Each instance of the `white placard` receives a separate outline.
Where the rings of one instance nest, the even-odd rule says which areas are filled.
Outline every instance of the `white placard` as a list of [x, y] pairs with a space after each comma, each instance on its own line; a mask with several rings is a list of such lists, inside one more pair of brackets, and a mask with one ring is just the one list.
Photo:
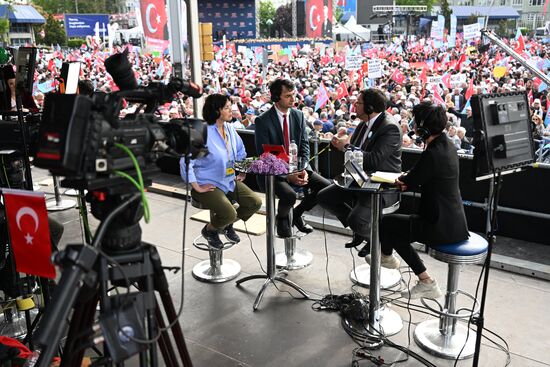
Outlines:
[[466, 75], [464, 74], [455, 74], [450, 76], [450, 81], [451, 87], [455, 88], [456, 87], [461, 87], [464, 82], [465, 84], [466, 80]]
[[363, 57], [360, 53], [359, 55], [351, 54], [349, 51], [346, 55], [345, 60], [345, 69], [348, 70], [356, 70], [360, 69], [363, 61]]
[[442, 76], [430, 76], [428, 77], [427, 78], [427, 82], [433, 84], [441, 84], [442, 82]]
[[382, 76], [382, 69], [381, 64], [379, 59], [371, 59], [369, 60], [368, 61], [368, 78], [370, 79], [381, 78]]
[[468, 40], [478, 38], [480, 37], [480, 27], [479, 23], [473, 23], [475, 24], [465, 25], [463, 26], [464, 38], [464, 40]]

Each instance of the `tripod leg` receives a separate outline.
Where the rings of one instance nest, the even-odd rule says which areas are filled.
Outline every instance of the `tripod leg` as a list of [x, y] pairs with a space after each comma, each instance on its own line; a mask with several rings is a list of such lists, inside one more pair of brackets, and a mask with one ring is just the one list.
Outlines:
[[85, 341], [85, 337], [81, 333], [86, 330], [90, 330], [94, 319], [97, 304], [100, 296], [96, 293], [92, 298], [79, 306], [75, 306], [68, 333], [60, 367], [80, 366], [86, 349], [82, 347]]
[[[177, 314], [169, 292], [168, 284], [161, 262], [158, 252], [154, 246], [149, 246], [149, 250], [155, 273], [155, 288], [160, 296], [167, 318], [169, 324], [176, 320]], [[171, 329], [184, 367], [192, 367], [192, 364], [179, 321], [176, 321]]]
[[[159, 339], [159, 347], [163, 356], [165, 363], [168, 367], [172, 366], [177, 367], [177, 358], [174, 353], [168, 333], [165, 331], [163, 331]], [[156, 302], [155, 312], [156, 320], [159, 328], [165, 328], [165, 325], [163, 317], [161, 313], [157, 302]]]

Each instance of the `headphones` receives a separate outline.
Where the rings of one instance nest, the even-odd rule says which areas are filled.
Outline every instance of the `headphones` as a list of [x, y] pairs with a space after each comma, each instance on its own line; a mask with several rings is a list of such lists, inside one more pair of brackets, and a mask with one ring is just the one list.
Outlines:
[[415, 119], [416, 127], [415, 132], [419, 141], [425, 143], [426, 141], [433, 133], [429, 126], [425, 126], [426, 121], [436, 112], [439, 107], [435, 105], [431, 105], [433, 106], [430, 106], [429, 111], [424, 118], [421, 119], [417, 122]]

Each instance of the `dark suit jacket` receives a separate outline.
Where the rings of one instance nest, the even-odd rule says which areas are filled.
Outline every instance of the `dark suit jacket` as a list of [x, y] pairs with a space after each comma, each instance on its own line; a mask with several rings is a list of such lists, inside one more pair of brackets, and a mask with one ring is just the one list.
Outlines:
[[455, 147], [445, 134], [441, 134], [429, 144], [417, 163], [402, 180], [410, 190], [416, 191], [420, 190], [421, 194], [419, 213], [422, 224], [425, 244], [438, 244], [453, 243], [465, 240], [469, 237], [468, 229], [459, 187], [459, 162]]
[[328, 21], [325, 23], [324, 21], [322, 25], [322, 30], [321, 35], [324, 37], [331, 37], [332, 35], [332, 23]]
[[[279, 119], [274, 105], [272, 108], [258, 116], [255, 120], [255, 142], [257, 154], [260, 155], [263, 153], [263, 144], [284, 145], [283, 133]], [[310, 152], [305, 121], [303, 113], [294, 109], [290, 109], [289, 118], [289, 123], [290, 141], [294, 141], [298, 148], [298, 158], [303, 162], [309, 161]]]
[[[359, 146], [368, 127], [365, 121], [360, 122], [352, 136], [349, 144], [363, 151], [363, 170], [367, 172], [381, 171], [390, 172], [402, 172], [401, 161], [402, 129], [393, 121], [394, 120], [383, 111], [374, 122], [373, 126], [370, 131], [367, 138], [363, 144]], [[382, 195], [382, 205], [385, 207], [392, 205], [400, 199], [398, 194]]]
[[366, 139], [362, 146], [358, 146], [361, 142], [367, 130], [367, 123], [363, 121], [359, 123], [352, 136], [350, 142], [353, 147], [360, 148], [363, 152], [363, 169], [367, 172], [381, 171], [392, 172], [401, 172], [401, 154], [402, 132], [399, 126], [384, 112], [379, 115], [369, 133], [370, 136]]

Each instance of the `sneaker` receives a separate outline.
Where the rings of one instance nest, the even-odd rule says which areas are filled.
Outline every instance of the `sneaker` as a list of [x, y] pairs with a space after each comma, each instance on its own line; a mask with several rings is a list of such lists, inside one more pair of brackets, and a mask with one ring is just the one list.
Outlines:
[[442, 297], [443, 295], [435, 279], [430, 283], [426, 283], [421, 281], [417, 281], [415, 286], [413, 286], [410, 290], [406, 290], [401, 292], [402, 297], [407, 298], [413, 299], [426, 298], [434, 299]]
[[[392, 254], [393, 255], [383, 255], [382, 253], [381, 258], [381, 266], [385, 268], [392, 269], [398, 269], [400, 265], [400, 260]], [[365, 256], [366, 263], [367, 262], [370, 266], [371, 260], [371, 255], [369, 254]]]
[[208, 244], [211, 248], [219, 250], [223, 248], [223, 242], [220, 240], [219, 235], [217, 231], [212, 231], [208, 230], [206, 224], [201, 231], [202, 236], [205, 238]]
[[223, 232], [225, 236], [230, 242], [234, 243], [238, 243], [240, 242], [240, 238], [236, 232], [233, 227], [233, 224], [230, 224], [224, 228]]

